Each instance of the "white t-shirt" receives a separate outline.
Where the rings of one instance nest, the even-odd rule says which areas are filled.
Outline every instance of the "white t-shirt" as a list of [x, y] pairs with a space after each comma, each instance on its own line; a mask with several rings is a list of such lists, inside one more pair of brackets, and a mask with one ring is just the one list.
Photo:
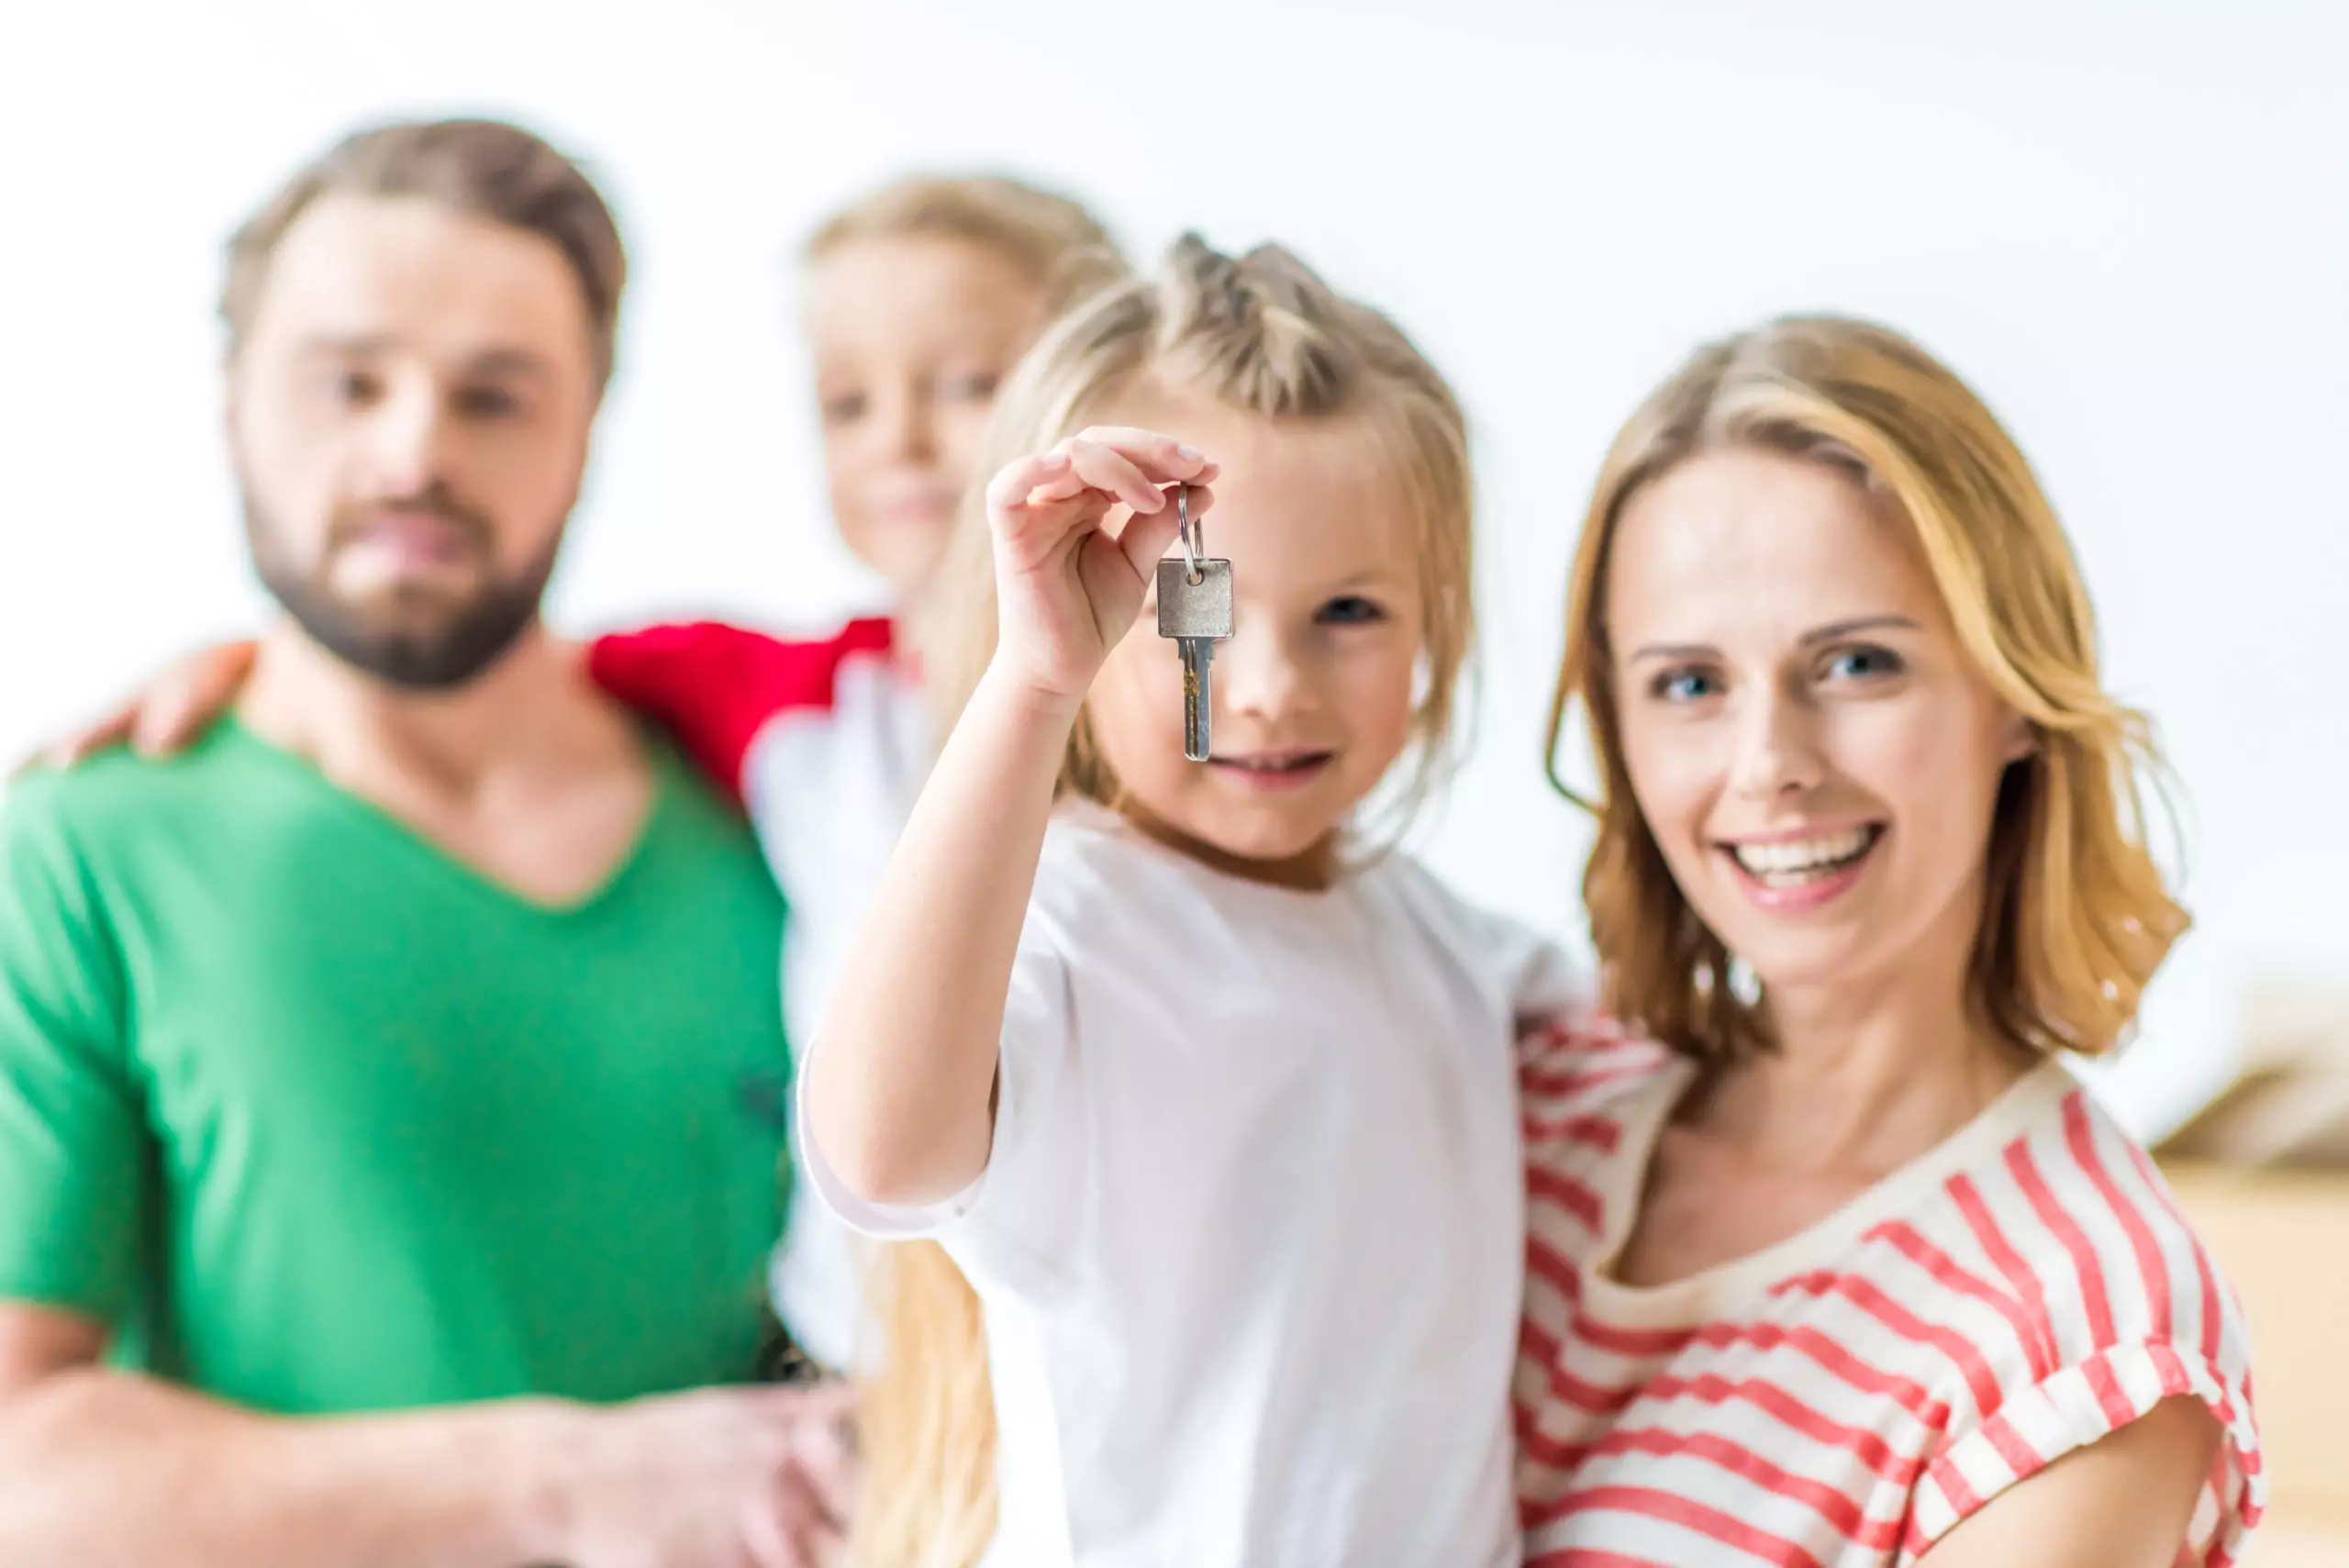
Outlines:
[[810, 1183], [854, 1227], [880, 1236], [940, 1238], [984, 1301], [999, 1431], [1000, 1524], [990, 1563], [1122, 1568], [1234, 1564], [1468, 1567], [1518, 1562], [1508, 1393], [1521, 1297], [1524, 1207], [1513, 1053], [1517, 1018], [1553, 1014], [1580, 998], [1562, 954], [1511, 922], [1472, 909], [1399, 854], [1314, 895], [1238, 881], [1153, 843], [1098, 806], [1065, 808], [1051, 828], [1008, 993], [991, 1163], [967, 1193], [930, 1210], [885, 1209], [849, 1196], [802, 1128]]
[[[927, 769], [929, 714], [909, 678], [883, 655], [842, 660], [829, 708], [785, 711], [762, 728], [745, 762], [743, 795], [763, 851], [787, 901], [783, 962], [783, 999], [787, 1037], [803, 1060], [834, 977], [896, 842]], [[769, 1284], [777, 1311], [806, 1353], [840, 1373], [862, 1365], [879, 1337], [865, 1310], [863, 1282], [870, 1265], [855, 1238], [813, 1195], [801, 1159], [784, 1242], [774, 1257]]]

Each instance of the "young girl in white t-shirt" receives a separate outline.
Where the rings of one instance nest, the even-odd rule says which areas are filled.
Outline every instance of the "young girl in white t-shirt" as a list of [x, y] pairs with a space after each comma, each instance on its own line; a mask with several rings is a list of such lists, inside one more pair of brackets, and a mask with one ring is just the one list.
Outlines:
[[[1051, 332], [1006, 387], [994, 434], [1007, 454], [945, 583], [974, 591], [967, 659], [946, 648], [930, 672], [962, 699], [955, 723], [842, 970], [803, 1074], [803, 1153], [817, 1189], [856, 1227], [889, 1238], [935, 1237], [978, 1293], [992, 1383], [1000, 1506], [988, 1560], [1002, 1563], [1514, 1564], [1509, 1390], [1525, 1239], [1512, 1046], [1524, 1021], [1568, 1006], [1576, 990], [1555, 951], [1510, 923], [1471, 908], [1357, 825], [1373, 793], [1408, 808], [1442, 769], [1470, 632], [1471, 483], [1463, 419], [1450, 388], [1397, 328], [1272, 247], [1232, 261], [1186, 238], [1153, 276], [1114, 287]], [[1150, 608], [1155, 565], [1175, 542], [1179, 492], [1236, 584], [1234, 634], [1213, 655], [1211, 759], [1184, 760], [1182, 664]], [[883, 1365], [922, 1400], [946, 1396], [918, 1338], [925, 1316], [899, 1298]], [[982, 1492], [984, 1434], [929, 1421]], [[920, 1549], [955, 1562], [956, 1542], [934, 1530]]]

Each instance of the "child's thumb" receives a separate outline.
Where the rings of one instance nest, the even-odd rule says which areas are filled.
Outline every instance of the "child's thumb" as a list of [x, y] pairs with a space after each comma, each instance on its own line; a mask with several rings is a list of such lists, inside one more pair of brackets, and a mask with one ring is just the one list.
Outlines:
[[[1155, 513], [1130, 515], [1118, 537], [1118, 543], [1137, 574], [1146, 580], [1153, 573], [1156, 562], [1166, 555], [1180, 530], [1182, 508], [1170, 500]], [[1194, 499], [1189, 515], [1197, 518], [1201, 508]]]

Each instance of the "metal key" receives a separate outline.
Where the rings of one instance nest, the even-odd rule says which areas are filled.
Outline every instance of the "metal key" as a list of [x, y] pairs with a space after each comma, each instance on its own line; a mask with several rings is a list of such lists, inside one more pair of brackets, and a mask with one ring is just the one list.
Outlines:
[[1176, 639], [1184, 668], [1186, 757], [1196, 762], [1209, 757], [1211, 701], [1210, 669], [1214, 641], [1232, 636], [1234, 600], [1230, 561], [1205, 557], [1202, 528], [1188, 511], [1186, 485], [1177, 485], [1179, 535], [1184, 557], [1160, 560], [1156, 576], [1158, 628], [1161, 637]]

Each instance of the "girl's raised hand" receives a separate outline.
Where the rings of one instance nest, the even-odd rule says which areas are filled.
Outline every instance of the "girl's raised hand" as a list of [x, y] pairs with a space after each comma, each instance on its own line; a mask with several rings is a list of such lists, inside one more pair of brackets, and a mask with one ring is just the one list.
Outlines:
[[998, 594], [998, 667], [1037, 691], [1074, 702], [1085, 695], [1111, 647], [1125, 635], [1178, 528], [1178, 508], [1166, 485], [1189, 485], [1188, 508], [1195, 518], [1212, 505], [1217, 464], [1170, 437], [1130, 428], [1090, 428], [1043, 453], [1013, 462], [992, 480], [986, 493]]

